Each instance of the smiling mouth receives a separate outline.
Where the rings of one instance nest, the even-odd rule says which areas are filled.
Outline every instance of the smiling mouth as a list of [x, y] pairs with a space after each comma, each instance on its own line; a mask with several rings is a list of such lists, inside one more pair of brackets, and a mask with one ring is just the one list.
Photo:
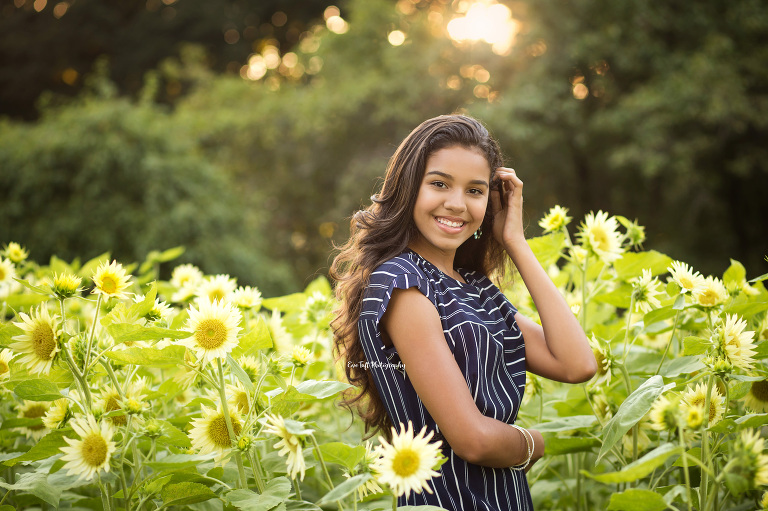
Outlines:
[[436, 218], [437, 222], [452, 228], [458, 228], [462, 227], [467, 223], [465, 222], [461, 222], [451, 221], [443, 218], [437, 217]]

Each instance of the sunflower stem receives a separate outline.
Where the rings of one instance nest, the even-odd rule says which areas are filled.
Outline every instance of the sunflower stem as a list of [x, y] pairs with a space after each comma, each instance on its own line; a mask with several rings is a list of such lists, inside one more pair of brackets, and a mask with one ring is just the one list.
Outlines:
[[392, 499], [392, 510], [395, 511], [397, 510], [397, 497], [393, 492]]
[[102, 505], [104, 510], [112, 511], [111, 501], [109, 489], [109, 485], [104, 485], [101, 481], [100, 476], [99, 478], [98, 484], [101, 490]]
[[[83, 395], [86, 399], [86, 403], [90, 412], [92, 407], [91, 394], [84, 376], [80, 371], [73, 359], [66, 343], [62, 342], [61, 349], [64, 354], [64, 358], [68, 366], [72, 372]], [[66, 320], [64, 302], [64, 298], [59, 299], [62, 319], [62, 330], [66, 335]]]
[[622, 364], [624, 364], [628, 355], [628, 344], [629, 334], [632, 314], [632, 310], [635, 301], [634, 290], [630, 299], [630, 305], [627, 311], [627, 320], [625, 328], [624, 345], [622, 359]]
[[[236, 437], [229, 413], [225, 389], [225, 383], [221, 358], [217, 358], [219, 378], [219, 393], [226, 424], [230, 438], [231, 445], [236, 442]], [[238, 467], [239, 477], [240, 478], [239, 485], [240, 489], [247, 489], [247, 480], [240, 451], [234, 446], [234, 456]]]
[[587, 254], [584, 259], [584, 264], [582, 270], [582, 297], [581, 318], [581, 324], [582, 328], [586, 333], [587, 329], [587, 274], [589, 255]]
[[[709, 461], [709, 434], [707, 430], [711, 412], [711, 394], [714, 383], [715, 374], [710, 374], [708, 379], [707, 392], [705, 397], [704, 414], [704, 421], [702, 429], [701, 452], [701, 462], [706, 465]], [[701, 475], [700, 498], [700, 509], [703, 511], [707, 509], [708, 497], [707, 499], [708, 487], [708, 472], [703, 470]]]
[[[313, 444], [315, 455], [318, 459], [322, 467], [324, 473], [328, 481], [331, 491], [335, 488], [331, 477], [328, 470], [316, 439], [314, 434], [309, 434], [310, 437]], [[336, 501], [340, 511], [344, 511], [343, 506], [340, 501]]]
[[260, 463], [257, 463], [256, 458], [254, 455], [255, 448], [253, 448], [248, 451], [247, 455], [251, 466], [255, 482], [260, 494], [263, 493], [265, 489], [264, 483], [261, 472], [260, 467]]
[[672, 333], [668, 342], [665, 350], [662, 356], [662, 358], [656, 371], [654, 375], [658, 375], [668, 352], [669, 352], [671, 346], [674, 341], [674, 336], [676, 332], [678, 324], [678, 321], [680, 317], [682, 310], [678, 310], [674, 321]]
[[93, 341], [95, 336], [95, 332], [101, 305], [103, 295], [99, 293], [97, 297], [97, 302], [91, 330], [88, 340], [86, 353], [84, 361], [84, 377], [86, 377], [88, 372], [90, 355], [91, 353]]

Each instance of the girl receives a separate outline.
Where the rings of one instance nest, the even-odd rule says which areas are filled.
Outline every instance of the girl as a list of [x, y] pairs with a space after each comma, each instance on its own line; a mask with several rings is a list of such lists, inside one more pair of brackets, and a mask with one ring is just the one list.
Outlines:
[[[411, 421], [416, 432], [425, 426], [443, 441], [443, 453], [448, 460], [439, 469], [441, 476], [428, 482], [430, 492], [400, 496], [398, 505], [429, 504], [456, 510], [531, 510], [532, 504], [525, 472], [545, 451], [541, 433], [514, 425], [525, 388], [525, 370], [557, 381], [575, 383], [589, 380], [596, 372], [596, 362], [585, 335], [565, 301], [534, 256], [525, 239], [522, 221], [523, 183], [512, 169], [503, 167], [499, 147], [479, 121], [459, 114], [428, 119], [408, 135], [390, 160], [381, 192], [372, 197], [373, 205], [355, 215], [351, 223], [351, 235], [331, 267], [341, 305], [334, 323], [336, 347], [346, 367], [347, 378], [360, 390], [344, 404], [356, 405], [367, 427], [388, 436], [391, 425], [401, 430]], [[507, 255], [511, 258], [528, 289], [540, 314], [542, 326], [520, 314], [486, 275], [502, 275]]]

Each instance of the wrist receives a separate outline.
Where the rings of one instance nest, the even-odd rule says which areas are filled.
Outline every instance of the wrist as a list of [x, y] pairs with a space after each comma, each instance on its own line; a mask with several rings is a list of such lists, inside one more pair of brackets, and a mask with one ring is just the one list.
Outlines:
[[503, 244], [505, 250], [509, 255], [514, 260], [517, 256], [525, 251], [530, 251], [530, 247], [527, 242], [524, 236], [520, 236], [513, 239], [505, 240]]

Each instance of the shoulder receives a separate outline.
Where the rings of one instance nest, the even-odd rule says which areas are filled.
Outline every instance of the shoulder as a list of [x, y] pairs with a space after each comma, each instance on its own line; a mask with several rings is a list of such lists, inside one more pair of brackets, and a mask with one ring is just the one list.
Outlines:
[[397, 277], [404, 275], [413, 275], [420, 278], [426, 279], [428, 278], [420, 261], [412, 252], [406, 252], [388, 260], [376, 268], [372, 273], [370, 279], [370, 284], [373, 285], [384, 282], [388, 282]]

